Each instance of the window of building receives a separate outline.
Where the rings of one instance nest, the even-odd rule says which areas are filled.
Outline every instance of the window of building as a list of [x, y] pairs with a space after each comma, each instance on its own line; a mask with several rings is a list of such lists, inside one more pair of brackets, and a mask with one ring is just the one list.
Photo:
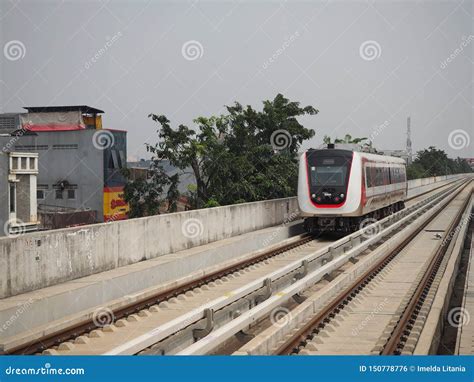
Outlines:
[[29, 168], [33, 170], [36, 169], [35, 162], [35, 158], [29, 158]]
[[54, 150], [74, 149], [78, 149], [78, 144], [54, 144], [53, 147]]
[[60, 189], [56, 189], [55, 192], [55, 198], [58, 199], [63, 199], [63, 191]]
[[10, 199], [9, 197], [10, 205], [10, 213], [15, 213], [16, 209], [16, 203], [15, 199], [16, 195], [16, 187], [15, 183], [10, 183]]
[[118, 150], [121, 163], [121, 168], [125, 167], [126, 165], [126, 161], [125, 154], [123, 150]]
[[113, 161], [113, 168], [117, 169], [120, 168], [118, 160], [117, 151], [115, 150], [111, 150], [112, 157]]
[[18, 159], [17, 157], [13, 157], [12, 160], [12, 170], [18, 170]]
[[40, 200], [44, 200], [46, 197], [47, 191], [49, 187], [47, 184], [38, 184], [37, 187], [37, 199]]
[[75, 189], [68, 189], [67, 192], [67, 198], [70, 199], [75, 199], [76, 197]]

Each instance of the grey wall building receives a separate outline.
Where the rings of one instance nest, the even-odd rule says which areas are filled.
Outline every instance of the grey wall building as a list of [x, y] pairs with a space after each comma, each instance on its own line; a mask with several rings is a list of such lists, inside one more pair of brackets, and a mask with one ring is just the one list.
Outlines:
[[[97, 114], [103, 111], [85, 106], [69, 107], [29, 108], [32, 112], [15, 115], [11, 114], [0, 115], [0, 144], [3, 153], [13, 152], [28, 152], [37, 153], [39, 172], [36, 189], [39, 210], [55, 208], [59, 209], [80, 210], [90, 209], [97, 212], [97, 221], [102, 222], [112, 215], [114, 220], [125, 218], [129, 207], [120, 199], [123, 195], [124, 178], [121, 173], [121, 168], [126, 165], [126, 132], [114, 130], [101, 129], [101, 119], [96, 126]], [[93, 116], [86, 112], [95, 111]], [[79, 122], [76, 127], [77, 117]]]

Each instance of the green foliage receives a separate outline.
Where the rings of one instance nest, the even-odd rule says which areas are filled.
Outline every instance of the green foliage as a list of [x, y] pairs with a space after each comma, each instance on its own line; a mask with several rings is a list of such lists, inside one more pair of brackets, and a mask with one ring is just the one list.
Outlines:
[[[333, 143], [348, 144], [360, 144], [368, 139], [367, 137], [355, 138], [353, 138], [350, 134], [346, 134], [342, 139], [336, 137]], [[323, 138], [323, 143], [325, 144], [329, 144], [331, 143], [331, 139], [329, 136], [325, 135]]]
[[[291, 102], [279, 93], [273, 100], [263, 101], [263, 111], [254, 110], [251, 106], [243, 106], [238, 103], [226, 107], [227, 111], [226, 115], [198, 118], [194, 120], [196, 126], [195, 130], [180, 124], [177, 129], [171, 128], [169, 119], [162, 115], [150, 114], [151, 118], [160, 125], [158, 130], [159, 144], [147, 145], [147, 149], [158, 159], [167, 159], [175, 166], [183, 170], [191, 167], [196, 181], [196, 189], [188, 192], [189, 198], [195, 208], [232, 204], [242, 201], [252, 201], [290, 196], [296, 194], [297, 178], [297, 152], [302, 142], [314, 136], [314, 131], [307, 129], [297, 121], [297, 117], [317, 114], [318, 110], [311, 106], [301, 107], [298, 102]], [[275, 134], [283, 132], [288, 140], [283, 147], [274, 144]]]
[[220, 205], [217, 200], [216, 200], [212, 198], [208, 200], [204, 206], [205, 208], [209, 208], [216, 207], [220, 206]]
[[468, 173], [472, 171], [468, 163], [462, 158], [453, 159], [449, 158], [445, 152], [434, 147], [432, 145], [427, 149], [417, 152], [417, 156], [413, 163], [407, 166], [407, 175], [408, 179], [412, 179], [444, 175], [463, 173]]
[[167, 175], [160, 164], [159, 160], [153, 159], [146, 177], [142, 177], [132, 180], [130, 169], [124, 169], [123, 172], [128, 181], [124, 188], [124, 197], [130, 207], [129, 218], [141, 217], [159, 214], [162, 207], [168, 203], [168, 212], [174, 212], [177, 208], [176, 204], [179, 197], [179, 193], [177, 188], [179, 179], [177, 174], [170, 176]]

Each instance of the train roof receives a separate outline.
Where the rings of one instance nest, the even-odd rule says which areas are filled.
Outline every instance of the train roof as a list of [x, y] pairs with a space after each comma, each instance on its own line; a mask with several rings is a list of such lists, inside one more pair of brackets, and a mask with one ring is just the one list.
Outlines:
[[328, 153], [332, 152], [342, 154], [346, 153], [346, 154], [350, 155], [353, 153], [369, 160], [374, 161], [392, 163], [402, 164], [406, 164], [405, 160], [401, 158], [365, 152], [348, 149], [336, 148], [326, 148], [322, 149], [310, 149], [306, 152], [322, 153], [323, 152]]

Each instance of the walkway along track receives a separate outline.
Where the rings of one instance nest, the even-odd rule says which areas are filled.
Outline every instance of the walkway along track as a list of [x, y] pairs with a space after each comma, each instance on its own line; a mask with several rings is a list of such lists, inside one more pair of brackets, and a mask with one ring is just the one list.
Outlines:
[[[291, 319], [301, 322], [291, 329], [280, 343], [271, 350], [276, 354], [412, 354], [430, 307], [430, 302], [434, 297], [440, 279], [449, 256], [444, 256], [453, 237], [452, 233], [458, 224], [470, 201], [472, 190], [471, 185], [466, 185], [448, 198], [445, 203], [446, 207], [440, 208], [386, 255], [382, 257], [317, 313], [303, 318], [294, 317]], [[253, 345], [247, 346], [247, 350], [257, 348]], [[443, 232], [444, 236], [437, 238], [438, 232]], [[446, 216], [439, 215], [443, 211]], [[414, 244], [417, 239], [419, 244]]]
[[[91, 321], [85, 322], [81, 325], [54, 334], [35, 343], [26, 344], [20, 348], [10, 350], [9, 353], [18, 354], [32, 354], [47, 349], [46, 354], [99, 354], [110, 347], [99, 346], [95, 347], [91, 344], [104, 342], [118, 331], [127, 332], [126, 336], [120, 336], [122, 341], [127, 341], [140, 334], [143, 330], [135, 331], [134, 327], [140, 326], [145, 328], [145, 333], [150, 327], [146, 322], [149, 317], [158, 313], [164, 320], [159, 320], [161, 324], [175, 318], [177, 314], [167, 315], [165, 310], [182, 310], [177, 306], [182, 304], [184, 300], [198, 296], [202, 301], [210, 301], [202, 298], [204, 294], [209, 294], [211, 298], [215, 297], [217, 291], [215, 287], [244, 275], [249, 276], [251, 280], [263, 273], [270, 273], [281, 260], [283, 265], [316, 249], [311, 238], [304, 236], [293, 242], [242, 261], [210, 274], [205, 277], [166, 291], [143, 300], [137, 303], [113, 312], [116, 321], [114, 325], [99, 328]], [[263, 285], [264, 293], [262, 294], [262, 288], [256, 289], [253, 304], [257, 304], [278, 288], [278, 285], [271, 285], [280, 283], [280, 289], [308, 271], [308, 264], [293, 268], [284, 277], [280, 277], [284, 282], [277, 277]], [[329, 248], [329, 258], [335, 257], [345, 243]], [[206, 331], [194, 327], [193, 332], [194, 340], [198, 340], [200, 335], [204, 336]], [[329, 259], [322, 253], [315, 258], [320, 258], [319, 266]], [[262, 266], [267, 268], [269, 260], [275, 264], [264, 272], [257, 270]], [[318, 267], [317, 262], [312, 259], [311, 266]], [[427, 199], [433, 199], [437, 195], [447, 193], [443, 191]], [[351, 245], [355, 245], [356, 239], [350, 238]], [[249, 277], [243, 277], [240, 283], [245, 282]], [[240, 314], [239, 309], [234, 309], [234, 314]], [[243, 309], [252, 309], [252, 303], [247, 307]], [[202, 317], [207, 317], [208, 312], [204, 312]], [[190, 318], [187, 325], [194, 321]], [[235, 286], [235, 280], [229, 286]], [[289, 258], [284, 259], [289, 254]]]

